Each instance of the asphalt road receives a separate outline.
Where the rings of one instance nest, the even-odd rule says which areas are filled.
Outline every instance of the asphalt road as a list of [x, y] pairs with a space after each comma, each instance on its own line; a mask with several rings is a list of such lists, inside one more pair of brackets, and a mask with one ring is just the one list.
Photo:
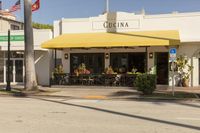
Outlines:
[[90, 100], [47, 98], [36, 98], [38, 97], [25, 98], [0, 97], [0, 133], [200, 133], [200, 103], [191, 101], [183, 102], [152, 101], [122, 101], [100, 100]]

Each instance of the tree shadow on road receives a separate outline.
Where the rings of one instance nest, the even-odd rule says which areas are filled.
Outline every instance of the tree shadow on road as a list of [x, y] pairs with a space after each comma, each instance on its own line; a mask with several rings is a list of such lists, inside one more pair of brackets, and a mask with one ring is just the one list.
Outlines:
[[163, 120], [161, 120], [153, 118], [141, 116], [130, 114], [125, 113], [121, 112], [114, 111], [106, 109], [99, 108], [82, 105], [69, 103], [67, 103], [65, 102], [52, 100], [48, 99], [33, 97], [29, 97], [29, 98], [45, 101], [55, 103], [61, 104], [69, 106], [77, 107], [87, 109], [93, 110], [101, 112], [109, 113], [114, 115], [118, 115], [131, 118], [137, 119], [144, 120], [152, 122], [165, 124], [175, 126], [191, 129], [200, 131], [200, 127], [186, 124], [182, 124], [180, 123], [174, 122]]

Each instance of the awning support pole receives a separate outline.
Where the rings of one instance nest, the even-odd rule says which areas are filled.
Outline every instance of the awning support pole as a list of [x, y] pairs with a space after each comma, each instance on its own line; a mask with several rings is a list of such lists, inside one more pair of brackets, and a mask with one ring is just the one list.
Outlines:
[[57, 55], [57, 50], [56, 48], [54, 52], [56, 53], [54, 53], [55, 57], [54, 58], [54, 63], [55, 67], [54, 65], [55, 69], [57, 66], [57, 61], [56, 63]]

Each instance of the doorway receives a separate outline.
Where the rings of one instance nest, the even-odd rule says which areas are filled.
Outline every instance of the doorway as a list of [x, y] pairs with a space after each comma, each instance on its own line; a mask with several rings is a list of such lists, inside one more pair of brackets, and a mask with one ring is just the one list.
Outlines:
[[[24, 63], [23, 59], [11, 59], [10, 62], [10, 79], [11, 83], [23, 83], [24, 79]], [[4, 70], [4, 82], [6, 82], [7, 78], [7, 72], [8, 74], [7, 68], [8, 60], [5, 60], [4, 65], [5, 63]]]
[[156, 60], [157, 68], [156, 66], [157, 76], [157, 84], [166, 85], [168, 85], [169, 81], [169, 72], [168, 63], [169, 57], [168, 52], [164, 52], [166, 53], [156, 53]]

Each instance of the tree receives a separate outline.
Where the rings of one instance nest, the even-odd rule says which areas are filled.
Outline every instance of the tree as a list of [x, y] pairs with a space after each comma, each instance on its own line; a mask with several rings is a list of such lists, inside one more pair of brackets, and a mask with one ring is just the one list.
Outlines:
[[38, 29], [49, 29], [53, 30], [53, 26], [48, 24], [44, 24], [33, 22], [32, 24], [33, 28]]
[[24, 25], [25, 45], [25, 88], [27, 91], [37, 89], [37, 85], [35, 69], [34, 57], [34, 53], [33, 36], [32, 19], [32, 11], [31, 9], [32, 5], [32, 1], [30, 0], [24, 0]]

